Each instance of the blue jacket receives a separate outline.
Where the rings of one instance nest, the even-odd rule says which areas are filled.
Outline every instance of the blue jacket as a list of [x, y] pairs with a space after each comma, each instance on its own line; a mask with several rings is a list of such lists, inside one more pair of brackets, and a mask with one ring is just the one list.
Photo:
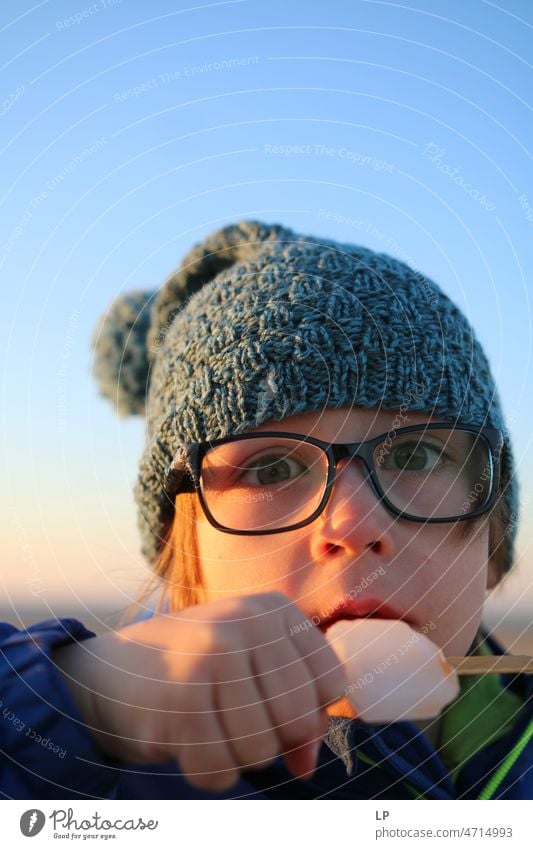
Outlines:
[[[46, 620], [24, 631], [0, 622], [0, 792], [3, 798], [27, 799], [38, 798], [210, 799], [231, 798], [258, 799], [417, 799], [533, 799], [533, 676], [479, 676], [473, 680], [462, 678], [462, 694], [442, 715], [448, 739], [440, 755], [412, 722], [400, 722], [385, 726], [370, 725], [357, 720], [333, 718], [321, 749], [319, 765], [311, 781], [295, 780], [279, 757], [269, 768], [245, 773], [236, 785], [224, 794], [197, 790], [180, 776], [175, 764], [151, 766], [127, 765], [103, 756], [84, 725], [63, 678], [50, 661], [50, 652], [61, 645], [95, 636], [74, 619]], [[502, 654], [502, 650], [491, 637], [484, 638], [490, 654]]]

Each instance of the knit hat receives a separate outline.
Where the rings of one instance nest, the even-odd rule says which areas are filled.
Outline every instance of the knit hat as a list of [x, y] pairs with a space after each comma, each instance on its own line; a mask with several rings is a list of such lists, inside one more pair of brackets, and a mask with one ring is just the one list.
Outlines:
[[286, 227], [245, 220], [215, 231], [193, 247], [176, 270], [157, 292], [135, 292], [119, 297], [102, 318], [94, 334], [94, 372], [103, 395], [112, 401], [119, 415], [146, 414], [147, 436], [135, 490], [144, 555], [153, 563], [161, 547], [163, 529], [174, 508], [163, 488], [165, 475], [179, 446], [188, 441], [206, 441], [242, 433], [267, 421], [278, 421], [298, 413], [350, 406], [419, 410], [456, 422], [498, 427], [506, 434], [506, 445], [502, 453], [504, 536], [503, 572], [512, 568], [518, 499], [512, 452], [497, 392], [487, 359], [467, 319], [434, 282], [396, 259], [363, 247], [295, 233]]

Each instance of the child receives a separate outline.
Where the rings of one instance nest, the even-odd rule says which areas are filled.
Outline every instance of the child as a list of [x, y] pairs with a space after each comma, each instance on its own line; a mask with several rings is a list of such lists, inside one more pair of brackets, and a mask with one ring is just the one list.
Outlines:
[[533, 792], [531, 682], [527, 675], [462, 677], [460, 696], [433, 721], [372, 724], [357, 719], [345, 696], [348, 683], [325, 634], [335, 620], [367, 615], [404, 619], [451, 655], [502, 653], [498, 644], [480, 628], [484, 596], [512, 567], [517, 495], [511, 449], [489, 365], [466, 319], [434, 283], [390, 257], [363, 248], [299, 235], [281, 226], [244, 221], [215, 232], [191, 251], [158, 293], [127, 295], [117, 300], [95, 333], [95, 371], [104, 392], [123, 413], [145, 413], [148, 438], [135, 491], [144, 550], [162, 590], [160, 607], [153, 616], [97, 638], [73, 620], [50, 621], [20, 633], [6, 625], [0, 633], [8, 707], [26, 726], [45, 732], [50, 748], [33, 744], [8, 721], [1, 789], [7, 796], [147, 798], [530, 798]]

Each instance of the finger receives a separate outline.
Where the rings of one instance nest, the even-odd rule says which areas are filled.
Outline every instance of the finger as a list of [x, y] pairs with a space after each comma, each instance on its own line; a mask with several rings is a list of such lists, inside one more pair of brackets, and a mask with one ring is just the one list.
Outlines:
[[292, 774], [299, 778], [310, 778], [314, 772], [316, 768], [323, 739], [329, 725], [329, 718], [325, 712], [322, 712], [321, 717], [322, 722], [320, 734], [316, 738], [283, 753], [284, 760], [287, 767]]
[[220, 724], [227, 743], [232, 751], [235, 762], [243, 768], [253, 769], [262, 767], [273, 761], [279, 754], [279, 741], [273, 728], [270, 716], [257, 687], [253, 671], [248, 660], [248, 652], [241, 652], [232, 658], [229, 663], [222, 660], [217, 671], [217, 680], [214, 690], [214, 698]]
[[296, 778], [307, 779], [311, 777], [316, 770], [317, 759], [321, 744], [321, 740], [314, 740], [297, 747], [284, 755], [284, 760], [288, 769]]
[[193, 786], [215, 792], [227, 790], [235, 784], [239, 778], [239, 772], [230, 748], [227, 743], [213, 705], [208, 703], [203, 709], [183, 714], [182, 719], [183, 738], [175, 749], [173, 754], [178, 760], [182, 773]]
[[251, 653], [251, 662], [259, 692], [263, 699], [274, 729], [283, 749], [298, 744], [302, 744], [317, 737], [321, 729], [320, 711], [315, 684], [304, 661], [284, 636], [267, 645], [257, 646]]
[[[348, 683], [343, 665], [327, 640], [318, 627], [310, 623], [306, 629], [295, 627], [303, 621], [295, 618], [294, 611], [287, 612], [287, 619], [288, 635], [295, 650], [305, 662], [311, 677], [316, 683], [318, 700], [320, 707], [324, 707], [335, 702], [345, 696]], [[295, 608], [299, 615], [304, 616], [299, 609]]]

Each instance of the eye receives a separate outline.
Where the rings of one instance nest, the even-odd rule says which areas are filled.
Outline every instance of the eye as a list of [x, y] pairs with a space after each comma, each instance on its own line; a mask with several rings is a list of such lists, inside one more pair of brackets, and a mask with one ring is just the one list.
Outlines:
[[255, 485], [258, 483], [262, 485], [270, 485], [288, 481], [306, 473], [307, 469], [303, 464], [292, 456], [270, 453], [272, 454], [265, 454], [258, 458], [247, 461], [242, 471], [239, 481]]
[[424, 442], [412, 440], [406, 441], [392, 448], [389, 455], [384, 458], [383, 468], [394, 469], [401, 471], [414, 471], [412, 472], [424, 471], [429, 472], [444, 464], [450, 457], [444, 450], [442, 445], [435, 446], [428, 442]]
[[264, 488], [277, 486], [286, 494], [294, 492], [293, 487], [299, 482], [308, 487], [318, 485], [327, 478], [327, 457], [321, 448], [305, 441], [267, 436], [265, 437], [234, 439], [212, 447], [204, 456], [201, 468], [201, 478], [203, 489], [215, 490], [221, 493], [226, 490], [244, 488]]

